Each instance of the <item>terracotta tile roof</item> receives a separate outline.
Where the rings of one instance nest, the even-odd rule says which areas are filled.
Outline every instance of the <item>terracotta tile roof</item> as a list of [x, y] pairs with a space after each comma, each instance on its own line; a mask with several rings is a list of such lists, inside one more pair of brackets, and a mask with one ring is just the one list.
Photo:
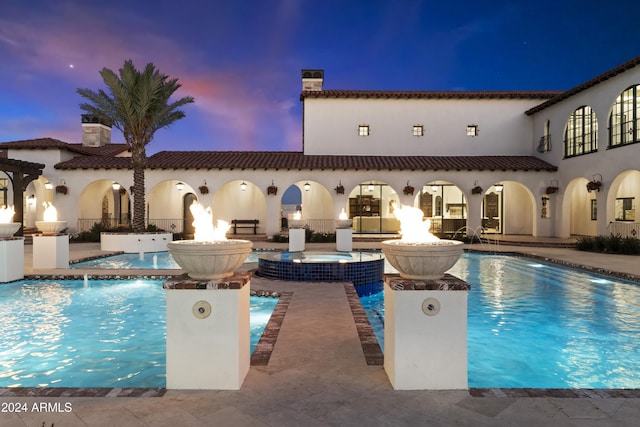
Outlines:
[[543, 103], [525, 112], [527, 115], [531, 115], [572, 96], [588, 89], [629, 70], [634, 68], [640, 64], [640, 55], [634, 58], [588, 81], [569, 90], [565, 91]]
[[[148, 169], [223, 169], [230, 170], [237, 169], [290, 170], [294, 169], [305, 170], [480, 170], [547, 171], [556, 171], [557, 167], [533, 156], [349, 156], [327, 155], [305, 155], [301, 152], [224, 152], [202, 151], [162, 151], [148, 158]], [[54, 165], [58, 169], [126, 169], [130, 167], [130, 159], [118, 157], [79, 157]]]
[[111, 144], [100, 147], [87, 147], [80, 144], [74, 144], [51, 138], [37, 138], [39, 139], [24, 140], [0, 143], [0, 150], [13, 149], [55, 149], [66, 150], [74, 153], [92, 156], [98, 156], [107, 155], [112, 156], [126, 151], [129, 147], [125, 144]]
[[299, 97], [302, 102], [305, 98], [380, 98], [387, 99], [391, 98], [398, 99], [547, 99], [552, 98], [562, 93], [562, 91], [387, 91], [365, 90], [323, 90], [319, 91], [303, 91]]

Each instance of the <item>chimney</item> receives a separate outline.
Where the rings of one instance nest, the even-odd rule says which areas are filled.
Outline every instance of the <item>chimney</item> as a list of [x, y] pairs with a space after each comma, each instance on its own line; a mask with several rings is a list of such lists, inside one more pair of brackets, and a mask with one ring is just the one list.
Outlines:
[[322, 91], [323, 89], [324, 70], [318, 69], [302, 69], [302, 91]]
[[111, 143], [111, 126], [97, 117], [89, 114], [82, 114], [82, 145], [89, 147], [100, 147]]

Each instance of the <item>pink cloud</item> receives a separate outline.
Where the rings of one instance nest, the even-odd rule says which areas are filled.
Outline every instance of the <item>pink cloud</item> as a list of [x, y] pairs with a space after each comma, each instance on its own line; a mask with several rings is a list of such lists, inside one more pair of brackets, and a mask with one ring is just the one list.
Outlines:
[[[75, 95], [75, 87], [85, 87], [96, 89], [102, 87], [99, 70], [106, 66], [116, 71], [130, 57], [139, 69], [151, 61], [164, 73], [177, 78], [183, 86], [176, 96], [195, 96], [196, 103], [186, 107], [187, 119], [201, 119], [211, 131], [223, 130], [223, 134], [232, 141], [231, 145], [237, 150], [260, 149], [264, 144], [264, 126], [279, 127], [282, 140], [276, 143], [300, 149], [300, 126], [292, 116], [296, 108], [294, 99], [272, 98], [247, 70], [221, 69], [211, 70], [211, 66], [205, 63], [201, 52], [194, 51], [169, 38], [155, 32], [153, 23], [127, 15], [119, 8], [117, 16], [98, 7], [72, 7], [68, 4], [58, 9], [52, 9], [51, 13], [25, 14], [22, 20], [0, 20], [0, 43], [10, 51], [20, 72], [18, 78], [23, 79], [22, 88], [36, 97], [46, 97], [47, 89], [36, 89], [31, 81], [42, 75], [47, 82], [57, 81], [71, 88], [70, 98]], [[74, 120], [69, 126], [63, 125], [56, 135], [73, 135], [69, 140], [76, 141], [78, 137], [78, 124]], [[212, 138], [208, 135], [202, 135], [202, 141]], [[188, 113], [194, 107], [197, 114]]]

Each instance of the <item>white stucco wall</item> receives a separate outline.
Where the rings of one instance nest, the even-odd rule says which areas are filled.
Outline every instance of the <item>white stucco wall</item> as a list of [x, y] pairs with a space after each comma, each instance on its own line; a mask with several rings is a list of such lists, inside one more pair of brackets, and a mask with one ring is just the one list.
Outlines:
[[[440, 99], [380, 99], [306, 98], [304, 102], [304, 154], [384, 155], [496, 155], [531, 154], [531, 120], [524, 115], [524, 111], [539, 104], [540, 100], [515, 100], [493, 99], [489, 100], [467, 99], [446, 100]], [[471, 137], [466, 135], [467, 125], [479, 125], [479, 136]], [[413, 125], [424, 125], [425, 135], [420, 137], [412, 136]], [[370, 126], [370, 136], [358, 136], [358, 127], [362, 123]]]

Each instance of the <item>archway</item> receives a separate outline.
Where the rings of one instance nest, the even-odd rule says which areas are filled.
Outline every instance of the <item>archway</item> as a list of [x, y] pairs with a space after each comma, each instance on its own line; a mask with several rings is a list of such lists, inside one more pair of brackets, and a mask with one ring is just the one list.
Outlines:
[[621, 173], [614, 179], [610, 187], [607, 199], [607, 205], [606, 218], [608, 225], [607, 234], [612, 234], [624, 237], [640, 237], [638, 224], [640, 222], [636, 213], [640, 196], [640, 171], [636, 170], [629, 170]]
[[302, 210], [302, 193], [300, 188], [296, 185], [291, 185], [283, 194], [281, 201], [281, 230], [286, 230], [288, 227], [288, 222], [290, 218], [292, 218], [295, 213]]
[[395, 205], [399, 203], [399, 198], [397, 193], [390, 185], [385, 182], [374, 180], [363, 182], [354, 187], [349, 194], [348, 199], [348, 207], [347, 211], [348, 215], [353, 221], [353, 229], [355, 233], [362, 234], [397, 234], [400, 229], [400, 224], [393, 214]]
[[[22, 224], [24, 219], [24, 208], [23, 204], [24, 196], [24, 192], [28, 184], [39, 177], [46, 166], [43, 164], [5, 158], [0, 160], [0, 170], [4, 171], [11, 181], [11, 186], [13, 194], [13, 203], [15, 211], [14, 222], [18, 222]], [[20, 229], [14, 234], [17, 236], [23, 236], [23, 226], [21, 225]]]
[[105, 227], [111, 229], [119, 227], [129, 227], [131, 218], [131, 204], [129, 194], [123, 186], [111, 180], [98, 180], [87, 185], [83, 190], [80, 196], [78, 206], [78, 231], [83, 231], [90, 230], [94, 224], [99, 223]]
[[596, 192], [588, 192], [585, 185], [590, 181], [582, 176], [569, 182], [566, 188], [563, 200], [562, 221], [563, 229], [568, 230], [567, 236], [575, 235], [596, 236], [597, 232], [598, 207], [597, 203]]
[[431, 232], [435, 234], [444, 235], [450, 235], [462, 232], [467, 225], [468, 211], [468, 205], [464, 192], [457, 186], [449, 181], [441, 180], [435, 180], [420, 188], [415, 201], [416, 205], [422, 210], [425, 217], [430, 219], [431, 223]]

